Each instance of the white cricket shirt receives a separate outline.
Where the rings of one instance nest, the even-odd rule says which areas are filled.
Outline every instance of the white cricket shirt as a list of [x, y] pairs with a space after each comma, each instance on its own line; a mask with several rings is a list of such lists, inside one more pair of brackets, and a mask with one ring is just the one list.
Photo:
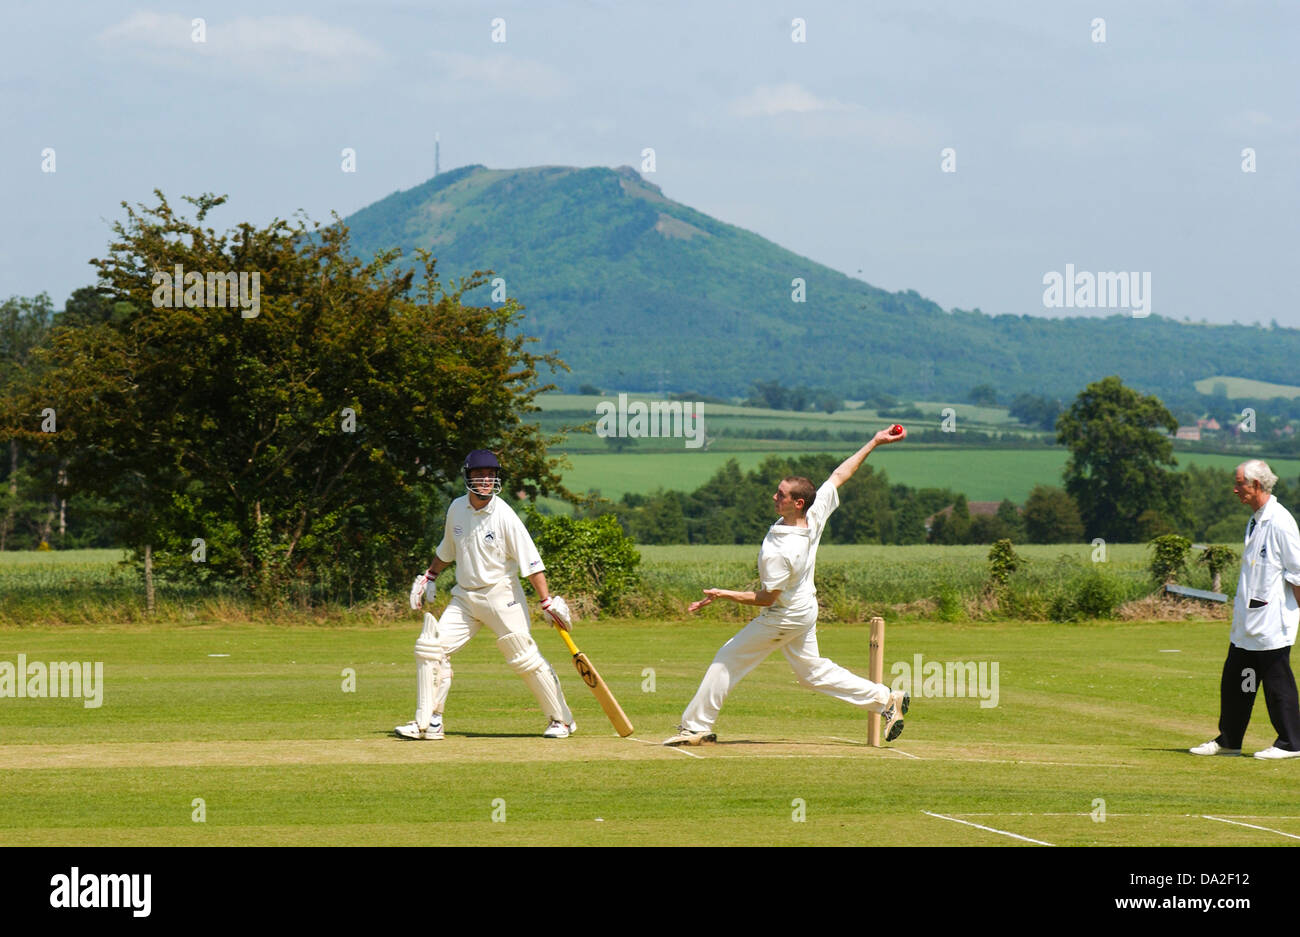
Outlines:
[[[1294, 645], [1300, 620], [1300, 608], [1290, 584], [1300, 584], [1300, 536], [1295, 519], [1275, 498], [1271, 497], [1254, 515], [1248, 525], [1234, 607], [1230, 642], [1240, 648], [1253, 651], [1271, 650]], [[1252, 600], [1267, 603], [1251, 609]]]
[[783, 590], [771, 607], [796, 616], [817, 611], [815, 576], [816, 553], [829, 516], [840, 504], [838, 489], [829, 478], [818, 490], [812, 507], [806, 512], [807, 528], [776, 523], [770, 527], [760, 549], [758, 564], [760, 581], [764, 591]]
[[516, 581], [519, 574], [532, 575], [545, 569], [539, 554], [526, 528], [512, 508], [498, 497], [493, 497], [483, 509], [475, 510], [469, 502], [469, 495], [464, 495], [453, 501], [447, 513], [443, 538], [436, 551], [437, 557], [445, 563], [455, 562], [457, 584], [464, 589], [477, 590], [493, 586], [503, 581]]

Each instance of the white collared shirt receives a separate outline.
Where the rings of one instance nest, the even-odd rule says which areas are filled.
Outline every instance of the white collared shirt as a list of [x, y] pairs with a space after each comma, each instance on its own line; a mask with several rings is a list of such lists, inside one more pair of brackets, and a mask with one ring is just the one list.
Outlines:
[[816, 610], [815, 564], [817, 550], [829, 516], [840, 504], [837, 486], [829, 479], [818, 489], [813, 505], [806, 513], [808, 527], [799, 527], [777, 523], [770, 527], [760, 549], [758, 564], [760, 582], [764, 591], [783, 590], [772, 607], [797, 615]]
[[[1300, 584], [1300, 536], [1295, 519], [1271, 494], [1269, 499], [1253, 516], [1248, 526], [1234, 608], [1230, 642], [1240, 648], [1253, 651], [1271, 650], [1294, 645], [1300, 620], [1300, 608], [1290, 584]], [[1267, 603], [1255, 608], [1250, 607], [1252, 600]]]
[[478, 590], [496, 585], [503, 581], [516, 581], [520, 574], [528, 576], [545, 570], [539, 554], [524, 524], [509, 505], [494, 496], [484, 508], [477, 510], [470, 505], [468, 494], [454, 500], [447, 513], [443, 538], [436, 551], [437, 557], [445, 563], [456, 562], [456, 582], [462, 589]]

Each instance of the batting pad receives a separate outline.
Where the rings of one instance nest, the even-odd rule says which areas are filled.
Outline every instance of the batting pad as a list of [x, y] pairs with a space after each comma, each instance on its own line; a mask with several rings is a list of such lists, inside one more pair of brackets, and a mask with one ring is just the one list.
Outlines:
[[417, 662], [417, 705], [415, 720], [420, 729], [427, 728], [434, 713], [442, 713], [449, 691], [453, 673], [449, 658], [435, 638], [437, 621], [431, 613], [425, 613], [425, 626], [415, 645], [415, 654]]
[[565, 702], [559, 682], [553, 670], [541, 655], [535, 642], [529, 634], [512, 633], [497, 639], [497, 643], [509, 665], [525, 682], [548, 718], [562, 721], [567, 725], [573, 721], [571, 713]]

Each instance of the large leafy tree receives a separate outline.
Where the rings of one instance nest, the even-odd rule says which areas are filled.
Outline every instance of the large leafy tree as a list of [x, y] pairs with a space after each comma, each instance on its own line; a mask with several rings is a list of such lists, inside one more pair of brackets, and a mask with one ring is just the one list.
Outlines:
[[[0, 430], [0, 438], [4, 444], [4, 459], [0, 469], [0, 551], [13, 544], [11, 538], [19, 527], [41, 528], [37, 541], [48, 540], [55, 502], [51, 497], [53, 486], [43, 483], [49, 474], [47, 460], [33, 459], [31, 453], [25, 451], [17, 434], [7, 434]], [[12, 297], [0, 304], [0, 398], [19, 383], [34, 366], [36, 351], [48, 336], [53, 316], [53, 311], [49, 296], [43, 293], [35, 297]], [[43, 418], [35, 413], [28, 429], [38, 431]]]
[[[416, 270], [401, 268], [395, 250], [364, 264], [350, 253], [347, 227], [275, 220], [263, 229], [245, 223], [224, 234], [202, 224], [224, 197], [186, 198], [196, 209], [193, 221], [179, 215], [159, 191], [157, 205], [126, 208], [107, 257], [95, 261], [103, 303], [81, 295], [78, 314], [53, 332], [41, 369], [12, 400], [22, 426], [44, 405], [57, 409], [59, 432], [28, 439], [54, 448], [68, 463], [69, 487], [106, 496], [122, 506], [115, 519], [127, 543], [183, 575], [239, 582], [270, 598], [293, 588], [353, 597], [385, 594], [428, 558], [441, 533], [441, 506], [458, 491], [458, 467], [466, 451], [483, 446], [499, 451], [512, 491], [570, 497], [545, 451], [550, 440], [521, 418], [536, 409], [540, 366], [564, 367], [552, 354], [532, 354], [518, 328], [523, 313], [513, 301], [497, 307], [467, 307], [461, 295], [486, 281], [480, 273], [447, 287], [439, 281], [433, 259], [422, 252]], [[157, 273], [172, 273], [176, 265], [197, 274], [244, 273], [260, 276], [260, 310], [252, 317], [236, 304], [159, 304]]]
[[1064, 472], [1065, 488], [1077, 504], [1088, 538], [1101, 537], [1113, 542], [1132, 542], [1140, 539], [1154, 517], [1180, 523], [1183, 513], [1183, 479], [1176, 471], [1171, 437], [1178, 427], [1175, 418], [1157, 397], [1142, 395], [1124, 385], [1116, 375], [1088, 385], [1057, 421], [1057, 440], [1071, 450]]

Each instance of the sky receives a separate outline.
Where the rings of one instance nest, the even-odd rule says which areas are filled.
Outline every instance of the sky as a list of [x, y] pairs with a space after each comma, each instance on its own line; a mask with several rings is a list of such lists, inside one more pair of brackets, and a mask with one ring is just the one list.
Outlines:
[[[0, 298], [48, 292], [59, 309], [73, 289], [95, 282], [89, 259], [106, 255], [121, 205], [216, 191], [231, 200], [208, 217], [217, 229], [304, 213], [316, 221], [344, 215], [433, 176], [436, 133], [443, 167], [634, 166], [667, 196], [881, 288], [915, 291], [945, 307], [1030, 316], [1115, 314], [1081, 293], [1082, 308], [1048, 308], [1049, 274], [1129, 272], [1150, 285], [1149, 312], [1180, 320], [1300, 325], [1300, 278], [1293, 274], [1300, 231], [1300, 4], [1285, 2], [936, 2], [542, 2], [111, 2], [7, 4], [0, 72]], [[355, 152], [355, 172], [343, 172], [345, 148]]]

